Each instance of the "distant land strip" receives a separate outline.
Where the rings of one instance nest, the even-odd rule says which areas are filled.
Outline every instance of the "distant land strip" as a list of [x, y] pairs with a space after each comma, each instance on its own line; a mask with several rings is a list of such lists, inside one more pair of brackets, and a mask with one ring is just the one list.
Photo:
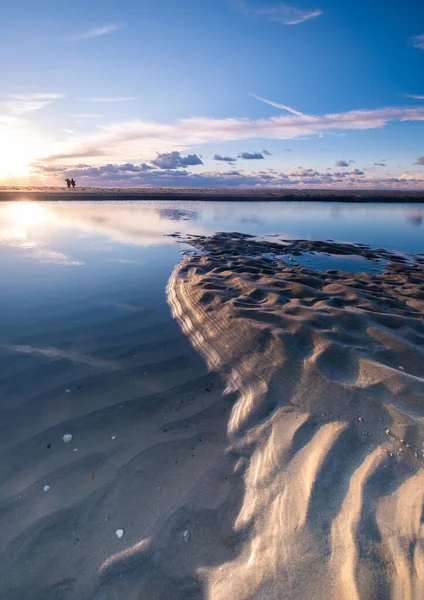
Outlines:
[[194, 189], [160, 188], [108, 188], [82, 187], [69, 190], [57, 187], [0, 187], [0, 201], [34, 200], [53, 201], [73, 201], [142, 200], [186, 200], [241, 201], [301, 201], [383, 203], [394, 203], [405, 202], [424, 203], [424, 190], [345, 190], [323, 189]]

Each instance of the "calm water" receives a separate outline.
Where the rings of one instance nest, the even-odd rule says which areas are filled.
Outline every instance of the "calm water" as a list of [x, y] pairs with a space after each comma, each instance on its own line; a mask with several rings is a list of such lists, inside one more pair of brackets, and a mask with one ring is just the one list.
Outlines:
[[220, 231], [237, 231], [261, 235], [276, 234], [290, 238], [329, 239], [363, 243], [409, 253], [424, 252], [424, 205], [377, 205], [300, 203], [150, 202], [38, 203], [22, 202], [0, 204], [0, 275], [2, 283], [0, 291], [0, 343], [28, 344], [41, 339], [45, 345], [60, 327], [61, 336], [84, 336], [85, 327], [97, 325], [97, 332], [101, 331], [102, 323], [116, 321], [118, 331], [120, 319], [143, 309], [151, 320], [153, 315], [169, 315], [165, 292], [166, 282], [184, 247], [166, 235], [176, 232], [205, 234]]

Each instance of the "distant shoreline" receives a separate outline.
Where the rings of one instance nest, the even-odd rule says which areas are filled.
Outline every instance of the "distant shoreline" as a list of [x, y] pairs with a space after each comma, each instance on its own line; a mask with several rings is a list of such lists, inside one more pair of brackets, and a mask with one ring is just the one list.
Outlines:
[[300, 201], [343, 202], [374, 203], [424, 203], [424, 191], [378, 190], [334, 190], [316, 189], [288, 190], [266, 189], [187, 189], [165, 188], [78, 188], [70, 190], [56, 187], [45, 188], [27, 187], [0, 187], [0, 202], [21, 200], [66, 201], [76, 200], [81, 201], [134, 200], [202, 200], [227, 201]]

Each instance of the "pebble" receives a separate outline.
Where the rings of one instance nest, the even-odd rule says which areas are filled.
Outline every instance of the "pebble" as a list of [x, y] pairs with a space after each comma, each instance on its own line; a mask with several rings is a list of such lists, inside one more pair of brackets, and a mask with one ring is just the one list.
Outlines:
[[46, 493], [47, 492], [50, 490], [50, 486], [49, 485], [45, 485], [43, 489]]
[[358, 421], [362, 423], [363, 422], [363, 418], [362, 417], [358, 417]]
[[63, 441], [64, 443], [68, 443], [72, 441], [73, 437], [73, 435], [71, 434], [65, 434], [63, 437]]
[[64, 391], [67, 393], [71, 393], [71, 391], [69, 388]]
[[114, 435], [110, 438], [113, 440], [117, 439], [116, 438], [116, 435]]
[[389, 435], [391, 434], [391, 430], [390, 429], [386, 429], [385, 432], [388, 436]]
[[119, 540], [120, 539], [123, 537], [124, 533], [124, 529], [117, 529], [115, 533]]
[[400, 369], [398, 370], [404, 371], [404, 367], [402, 366], [397, 367]]

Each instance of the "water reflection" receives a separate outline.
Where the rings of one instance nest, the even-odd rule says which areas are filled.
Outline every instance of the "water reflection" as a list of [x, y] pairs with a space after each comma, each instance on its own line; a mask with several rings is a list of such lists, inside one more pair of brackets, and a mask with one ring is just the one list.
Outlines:
[[31, 202], [21, 202], [7, 203], [1, 206], [0, 219], [0, 242], [13, 242], [25, 244], [23, 243], [30, 238], [35, 229], [39, 229], [48, 218], [49, 214], [42, 205]]
[[34, 202], [24, 201], [20, 202], [15, 202], [5, 207], [9, 210], [12, 219], [21, 225], [29, 227], [42, 223], [46, 218], [49, 215], [43, 206]]
[[[188, 201], [90, 202], [47, 202], [41, 203], [23, 201], [0, 204], [0, 245], [15, 246], [32, 253], [36, 260], [55, 260], [55, 255], [58, 263], [76, 265], [80, 259], [72, 259], [72, 250], [109, 242], [134, 246], [145, 246], [169, 244], [171, 240], [168, 236], [177, 230], [181, 233], [211, 234], [217, 231], [237, 231], [259, 235], [275, 233], [288, 238], [323, 239], [331, 238], [337, 241], [359, 242], [406, 252], [420, 252], [423, 248], [421, 227], [424, 217], [424, 206], [399, 204], [373, 205], [323, 203], [231, 202]], [[59, 246], [65, 237], [69, 251], [65, 252]], [[60, 254], [47, 256], [46, 248]], [[44, 252], [34, 252], [35, 248], [43, 248]]]
[[158, 213], [163, 219], [168, 220], [173, 220], [177, 221], [182, 220], [196, 220], [199, 218], [199, 214], [197, 211], [187, 210], [182, 210], [166, 208], [160, 208], [156, 209]]
[[415, 226], [420, 226], [423, 222], [423, 215], [420, 213], [412, 213], [407, 216], [407, 221], [411, 224]]
[[352, 273], [364, 273], [369, 272], [382, 273], [388, 262], [384, 260], [371, 260], [359, 255], [337, 255], [315, 253], [306, 253], [296, 257], [292, 264], [299, 264], [304, 267], [319, 271], [334, 270]]

